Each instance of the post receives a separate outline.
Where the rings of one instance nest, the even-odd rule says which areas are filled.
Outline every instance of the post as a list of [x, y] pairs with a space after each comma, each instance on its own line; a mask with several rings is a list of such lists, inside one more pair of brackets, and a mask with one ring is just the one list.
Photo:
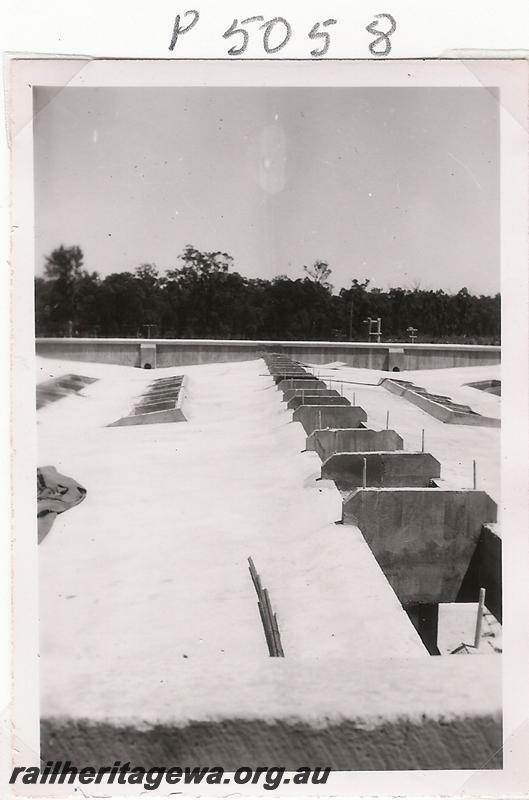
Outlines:
[[421, 452], [423, 452], [424, 454], [425, 448], [425, 429], [422, 429], [421, 446]]
[[319, 410], [318, 413], [319, 426], [318, 427], [320, 431], [322, 428], [322, 423], [321, 410]]
[[353, 406], [356, 406], [356, 394], [357, 393], [353, 392]]
[[367, 483], [367, 460], [364, 456], [363, 461], [363, 474], [362, 483], [363, 489], [366, 489]]
[[476, 490], [477, 486], [477, 482], [476, 465], [476, 461], [474, 458], [473, 463], [473, 489]]
[[481, 636], [483, 614], [485, 599], [486, 592], [485, 588], [480, 588], [478, 606], [474, 642], [474, 646], [476, 649], [479, 648]]
[[389, 428], [389, 411], [388, 409], [386, 416], [386, 430], [390, 429]]

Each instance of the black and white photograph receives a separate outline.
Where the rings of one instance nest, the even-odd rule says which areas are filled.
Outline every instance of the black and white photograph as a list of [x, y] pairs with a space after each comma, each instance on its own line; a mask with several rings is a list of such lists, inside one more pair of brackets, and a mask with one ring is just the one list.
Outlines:
[[527, 531], [517, 529], [513, 496], [527, 456], [510, 457], [516, 413], [525, 402], [527, 364], [513, 375], [514, 351], [501, 358], [516, 312], [516, 284], [524, 297], [528, 274], [514, 275], [519, 211], [511, 215], [508, 177], [523, 172], [527, 154], [518, 148], [520, 124], [510, 102], [523, 74], [518, 63], [467, 68], [457, 63], [336, 64], [306, 71], [304, 65], [238, 64], [166, 65], [161, 80], [151, 65], [107, 63], [67, 80], [33, 64], [31, 123], [24, 127], [31, 164], [31, 263], [24, 262], [15, 307], [26, 314], [23, 370], [35, 410], [17, 424], [29, 437], [23, 481], [36, 481], [36, 494], [24, 513], [34, 527], [23, 531], [34, 583], [39, 760], [65, 792], [84, 770], [107, 768], [108, 783], [151, 791], [325, 794], [335, 773], [475, 772], [505, 769], [504, 665], [517, 612], [509, 577]]

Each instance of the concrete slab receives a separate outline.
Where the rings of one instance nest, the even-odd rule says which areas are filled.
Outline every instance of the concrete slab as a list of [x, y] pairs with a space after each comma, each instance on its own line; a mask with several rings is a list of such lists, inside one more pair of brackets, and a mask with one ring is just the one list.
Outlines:
[[381, 489], [369, 488], [354, 490], [343, 503], [342, 521], [359, 527], [387, 578], [402, 604], [451, 602], [455, 601], [477, 545], [483, 524], [496, 521], [497, 506], [485, 492], [469, 490], [414, 489], [405, 488]]
[[296, 396], [290, 399], [287, 403], [287, 407], [293, 410], [303, 405], [350, 406], [352, 405], [347, 398], [340, 396], [337, 392], [336, 394], [316, 395], [307, 394]]
[[393, 430], [382, 430], [378, 431], [366, 428], [350, 429], [345, 429], [332, 429], [316, 430], [307, 437], [306, 444], [306, 449], [310, 451], [316, 451], [320, 457], [324, 461], [335, 453], [346, 452], [386, 451], [403, 450], [403, 438]]
[[[287, 658], [261, 661], [257, 666], [241, 669], [233, 659], [217, 665], [217, 695], [212, 696], [208, 714], [193, 708], [194, 696], [203, 692], [203, 674], [210, 665], [191, 659], [186, 672], [193, 672], [192, 693], [184, 690], [178, 675], [154, 665], [150, 685], [131, 702], [131, 687], [137, 688], [138, 663], [128, 665], [125, 692], [104, 691], [100, 681], [83, 681], [86, 713], [74, 715], [66, 703], [64, 713], [43, 713], [40, 758], [89, 766], [131, 760], [148, 768], [161, 764], [177, 764], [181, 767], [212, 764], [232, 772], [243, 764], [252, 767], [279, 764], [287, 770], [325, 765], [335, 770], [365, 770], [502, 769], [501, 685], [501, 658], [430, 658], [426, 652], [422, 659], [386, 659], [382, 651], [378, 660]], [[108, 709], [107, 716], [93, 714], [98, 707]]]
[[366, 465], [366, 485], [370, 487], [428, 487], [432, 479], [440, 478], [441, 465], [431, 454], [420, 452], [414, 453], [399, 451], [379, 452], [368, 451], [356, 453], [335, 453], [322, 463], [321, 478], [334, 480], [339, 489], [345, 489], [363, 486], [364, 461]]
[[321, 405], [317, 406], [303, 405], [293, 411], [293, 421], [301, 423], [306, 433], [311, 434], [314, 430], [324, 428], [342, 428], [346, 427], [355, 428], [361, 427], [367, 420], [367, 415], [364, 409], [358, 406], [343, 406]]

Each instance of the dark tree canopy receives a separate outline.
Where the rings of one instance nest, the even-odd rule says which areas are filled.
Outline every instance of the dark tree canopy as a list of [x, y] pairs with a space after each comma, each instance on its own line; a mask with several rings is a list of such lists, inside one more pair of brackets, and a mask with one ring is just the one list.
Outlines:
[[228, 253], [217, 251], [201, 251], [189, 243], [168, 270], [159, 270], [154, 264], [144, 263], [127, 272], [115, 272], [103, 278], [96, 272], [85, 271], [82, 248], [60, 246], [46, 258], [43, 277], [36, 277], [36, 331], [39, 336], [89, 336], [195, 338], [334, 340], [367, 340], [367, 318], [381, 316], [383, 341], [406, 341], [410, 325], [418, 330], [417, 341], [497, 344], [500, 340], [500, 296], [474, 296], [464, 287], [455, 294], [423, 289], [416, 283], [413, 289], [394, 287], [384, 290], [372, 286], [369, 278], [352, 274], [348, 285], [334, 293], [330, 280], [332, 269], [326, 261], [319, 259], [299, 270], [304, 277], [293, 279], [281, 274], [272, 279], [248, 278], [234, 270], [234, 261]]

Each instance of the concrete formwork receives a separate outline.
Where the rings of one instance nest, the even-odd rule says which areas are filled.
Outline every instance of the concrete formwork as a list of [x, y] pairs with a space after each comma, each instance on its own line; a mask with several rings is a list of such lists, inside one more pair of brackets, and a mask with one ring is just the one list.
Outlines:
[[496, 521], [497, 508], [492, 499], [483, 491], [397, 488], [389, 489], [366, 488], [353, 491], [343, 503], [342, 521], [359, 527], [387, 578], [402, 604], [454, 602], [457, 596], [477, 545], [483, 524]]
[[347, 406], [351, 406], [350, 401], [345, 397], [340, 396], [338, 393], [334, 394], [330, 393], [323, 395], [312, 395], [308, 392], [305, 394], [296, 396], [290, 399], [287, 403], [287, 408], [294, 410], [302, 405], [306, 405]]
[[440, 478], [440, 463], [431, 454], [421, 452], [413, 453], [400, 451], [378, 452], [369, 451], [356, 453], [335, 453], [322, 463], [321, 474], [322, 478], [334, 480], [339, 489], [355, 488], [363, 485], [365, 461], [365, 472], [366, 486], [373, 487], [428, 487], [433, 479]]
[[347, 429], [332, 429], [316, 430], [307, 437], [306, 444], [306, 450], [317, 452], [323, 462], [335, 453], [347, 452], [345, 453], [373, 451], [390, 451], [403, 449], [403, 438], [393, 430], [384, 430], [378, 431], [365, 428]]
[[348, 426], [351, 428], [357, 428], [362, 427], [367, 420], [367, 415], [364, 409], [358, 406], [307, 405], [303, 405], [293, 411], [293, 421], [301, 423], [305, 431], [308, 435], [317, 429], [326, 428], [344, 428]]

